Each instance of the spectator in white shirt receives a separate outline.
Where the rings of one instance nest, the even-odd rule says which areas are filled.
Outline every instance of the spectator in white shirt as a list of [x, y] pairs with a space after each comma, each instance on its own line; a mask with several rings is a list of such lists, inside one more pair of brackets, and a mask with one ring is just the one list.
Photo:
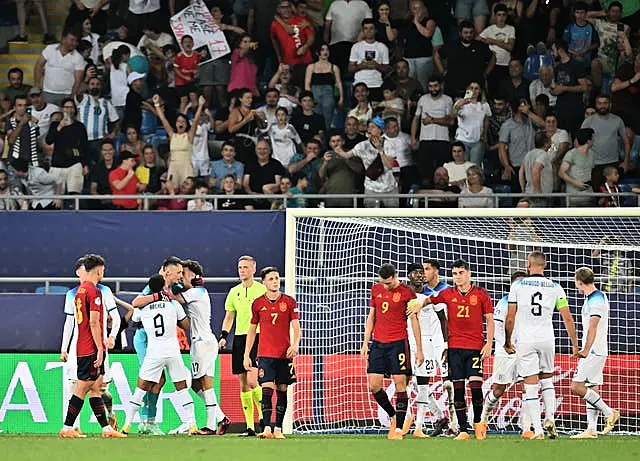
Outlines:
[[484, 175], [482, 169], [476, 165], [472, 165], [467, 171], [467, 182], [466, 186], [462, 188], [458, 201], [458, 208], [491, 208], [495, 206], [494, 198], [490, 197], [480, 197], [477, 195], [493, 195], [493, 192], [490, 188], [483, 185], [484, 181]]
[[506, 23], [508, 12], [507, 6], [502, 3], [497, 3], [493, 8], [494, 13], [495, 23], [483, 30], [479, 35], [477, 40], [487, 44], [496, 57], [496, 64], [491, 73], [488, 79], [489, 94], [494, 95], [498, 93], [498, 86], [500, 81], [509, 77], [509, 64], [516, 37], [516, 32], [514, 27]]
[[[213, 211], [213, 206], [211, 202], [205, 199], [199, 198], [195, 198], [197, 199], [192, 199], [187, 202], [187, 211]], [[196, 187], [195, 191], [195, 195], [209, 195], [209, 188], [203, 184]]]
[[465, 98], [459, 100], [454, 104], [451, 116], [457, 117], [458, 123], [458, 127], [456, 131], [455, 139], [464, 143], [466, 148], [465, 155], [465, 159], [477, 165], [481, 165], [484, 159], [486, 137], [488, 125], [488, 119], [491, 115], [491, 110], [489, 105], [484, 99], [479, 82], [471, 82], [468, 86], [465, 94]]
[[361, 0], [334, 0], [327, 11], [325, 19], [324, 34], [323, 38], [325, 43], [329, 43], [332, 60], [340, 69], [343, 75], [347, 71], [347, 67], [351, 48], [357, 37], [361, 29], [361, 23], [363, 19], [372, 17], [372, 11], [365, 1]]
[[459, 141], [454, 141], [451, 146], [451, 156], [453, 157], [453, 161], [445, 163], [444, 167], [447, 171], [449, 178], [449, 184], [463, 188], [462, 187], [466, 185], [467, 173], [470, 167], [475, 166], [475, 164], [469, 161], [465, 160], [465, 144]]
[[362, 19], [362, 26], [363, 40], [355, 44], [351, 49], [349, 60], [349, 72], [355, 73], [354, 78], [354, 84], [361, 83], [365, 83], [369, 89], [369, 96], [371, 101], [377, 102], [382, 101], [382, 93], [383, 75], [389, 71], [389, 52], [387, 46], [375, 40], [376, 29], [374, 20], [370, 18]]
[[102, 90], [102, 83], [100, 79], [96, 77], [92, 77], [89, 81], [88, 85], [89, 87], [88, 94], [83, 95], [78, 102], [78, 119], [85, 127], [87, 132], [91, 162], [95, 163], [99, 162], [103, 139], [114, 139], [120, 132], [120, 126], [121, 122], [115, 108], [111, 102], [101, 96]]
[[47, 45], [35, 65], [34, 72], [35, 86], [43, 88], [47, 101], [60, 106], [62, 101], [66, 98], [77, 95], [83, 76], [85, 62], [81, 55], [75, 50], [79, 37], [73, 29], [66, 29], [59, 44]]
[[552, 93], [552, 88], [555, 84], [554, 80], [553, 67], [546, 65], [542, 65], [539, 70], [539, 78], [530, 83], [529, 90], [530, 101], [535, 101], [538, 95], [543, 94], [547, 95], [549, 99], [549, 106], [553, 108], [556, 104], [557, 96]]
[[408, 192], [414, 184], [420, 185], [420, 176], [412, 155], [411, 144], [411, 137], [407, 134], [400, 131], [400, 124], [397, 118], [393, 117], [389, 117], [384, 120], [385, 124], [384, 144], [385, 150], [389, 156], [395, 158], [400, 177], [400, 192], [403, 194]]
[[160, 0], [129, 0], [127, 19], [128, 41], [132, 43], [136, 43], [141, 39], [143, 28], [148, 24], [159, 24], [164, 22], [162, 16]]
[[44, 143], [44, 139], [48, 132], [51, 121], [51, 114], [61, 111], [59, 107], [53, 104], [47, 102], [41, 88], [34, 87], [29, 90], [29, 97], [32, 104], [30, 107], [31, 111], [31, 115], [38, 123], [39, 131], [40, 135], [38, 139], [39, 147], [43, 149]]

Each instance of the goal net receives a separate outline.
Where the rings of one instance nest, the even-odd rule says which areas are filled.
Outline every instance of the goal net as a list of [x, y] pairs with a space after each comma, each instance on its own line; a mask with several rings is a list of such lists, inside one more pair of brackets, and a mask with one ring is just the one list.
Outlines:
[[[296, 432], [373, 432], [385, 429], [388, 421], [367, 390], [366, 361], [359, 355], [368, 308], [370, 288], [382, 263], [393, 263], [398, 270], [401, 280], [406, 280], [406, 269], [409, 263], [435, 259], [441, 264], [440, 277], [449, 282], [452, 263], [461, 257], [470, 263], [473, 281], [487, 290], [495, 303], [509, 292], [511, 272], [526, 269], [526, 255], [535, 248], [544, 251], [548, 260], [546, 275], [561, 284], [567, 293], [580, 338], [582, 333], [580, 312], [584, 298], [575, 288], [572, 275], [578, 267], [589, 266], [596, 272], [598, 287], [607, 292], [610, 301], [609, 352], [601, 394], [610, 406], [620, 410], [622, 416], [616, 430], [622, 433], [640, 433], [640, 348], [637, 341], [640, 336], [640, 287], [637, 264], [640, 248], [640, 210], [636, 209], [455, 209], [449, 210], [385, 209], [287, 209], [286, 290], [298, 300], [303, 334], [300, 355], [295, 359], [298, 381], [293, 390], [292, 430]], [[571, 357], [570, 343], [558, 314], [555, 315], [556, 349], [554, 380], [557, 393], [557, 424], [560, 431], [568, 433], [586, 429], [585, 403], [571, 394], [571, 380], [578, 361]], [[490, 417], [490, 431], [517, 431], [521, 403], [519, 388], [512, 385]], [[446, 415], [447, 400], [439, 376], [429, 383]], [[489, 391], [493, 359], [485, 360], [485, 393]], [[434, 417], [430, 415], [425, 429], [430, 430]], [[599, 429], [605, 422], [601, 415]]]

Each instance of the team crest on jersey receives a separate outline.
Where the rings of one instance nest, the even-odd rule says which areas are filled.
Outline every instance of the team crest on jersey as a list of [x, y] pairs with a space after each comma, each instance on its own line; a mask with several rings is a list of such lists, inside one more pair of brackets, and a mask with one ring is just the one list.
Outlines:
[[375, 297], [378, 298], [382, 298], [383, 297], [381, 293], [380, 293]]
[[472, 295], [470, 298], [470, 304], [475, 306], [476, 305], [478, 300], [476, 295]]
[[95, 298], [95, 301], [94, 301], [97, 306], [100, 306], [101, 304], [101, 302], [100, 298]]
[[287, 304], [284, 302], [283, 302], [279, 304], [280, 311], [282, 312], [286, 312], [287, 308]]
[[453, 298], [452, 301], [453, 303], [457, 303], [458, 302], [457, 298]]
[[399, 293], [394, 293], [393, 298], [392, 297], [393, 302], [399, 302], [401, 298], [401, 294]]
[[81, 287], [79, 289], [78, 287], [77, 293], [80, 294], [86, 293], [86, 289]]

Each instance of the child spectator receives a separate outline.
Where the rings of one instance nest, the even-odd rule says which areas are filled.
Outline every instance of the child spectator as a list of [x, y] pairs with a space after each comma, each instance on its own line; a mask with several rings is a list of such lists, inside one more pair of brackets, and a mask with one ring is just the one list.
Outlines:
[[[212, 203], [205, 199], [199, 198], [195, 198], [197, 199], [192, 199], [187, 202], [187, 211], [212, 211], [213, 207]], [[209, 191], [208, 187], [204, 184], [198, 184], [195, 190], [195, 195], [208, 195]]]
[[195, 81], [196, 77], [198, 64], [200, 60], [200, 55], [193, 50], [194, 45], [193, 38], [189, 35], [184, 35], [181, 40], [182, 51], [177, 54], [174, 65], [175, 71], [175, 85], [181, 98], [181, 103], [186, 103], [189, 93], [196, 92], [196, 85]]
[[288, 110], [283, 107], [279, 107], [276, 111], [277, 124], [272, 125], [268, 130], [268, 134], [271, 140], [273, 151], [272, 157], [278, 161], [285, 166], [289, 165], [291, 159], [297, 151], [302, 151], [301, 139], [296, 130], [288, 121]]
[[603, 175], [607, 181], [600, 187], [600, 191], [604, 193], [613, 194], [606, 197], [599, 198], [599, 205], [606, 207], [621, 207], [621, 197], [614, 195], [622, 192], [618, 184], [619, 176], [618, 169], [614, 166], [606, 166], [603, 171]]
[[397, 96], [396, 86], [393, 82], [385, 81], [382, 86], [383, 96], [384, 100], [376, 105], [376, 109], [382, 109], [381, 118], [386, 119], [392, 117], [402, 120], [404, 116], [405, 110], [404, 101]]
[[562, 37], [569, 43], [569, 53], [574, 60], [583, 66], [585, 70], [590, 70], [592, 54], [599, 48], [599, 36], [596, 29], [591, 23], [587, 22], [587, 5], [583, 2], [576, 2], [574, 9], [575, 22], [567, 26]]
[[[289, 190], [289, 195], [294, 197], [298, 195], [303, 195], [308, 185], [308, 179], [305, 173], [299, 172], [294, 174], [292, 178], [292, 184], [296, 185]], [[304, 208], [306, 205], [306, 199], [302, 198], [292, 198], [287, 201], [287, 207], [292, 208]]]

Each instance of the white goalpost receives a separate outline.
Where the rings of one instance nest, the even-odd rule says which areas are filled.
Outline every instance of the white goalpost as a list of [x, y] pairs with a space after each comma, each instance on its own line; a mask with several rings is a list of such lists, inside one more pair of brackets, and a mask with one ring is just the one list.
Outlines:
[[[285, 292], [295, 297], [299, 306], [303, 333], [300, 354], [295, 360], [298, 383], [291, 389], [285, 432], [311, 433], [344, 432], [376, 432], [384, 429], [386, 422], [367, 389], [365, 360], [359, 355], [369, 303], [369, 291], [381, 264], [393, 263], [404, 281], [408, 263], [437, 259], [441, 266], [440, 276], [449, 282], [452, 261], [463, 258], [470, 263], [473, 281], [487, 290], [495, 303], [508, 293], [510, 274], [517, 269], [526, 270], [526, 255], [535, 248], [544, 251], [548, 260], [546, 274], [564, 287], [581, 337], [580, 312], [584, 298], [574, 289], [573, 274], [578, 267], [589, 266], [596, 272], [598, 288], [606, 292], [610, 300], [609, 351], [601, 394], [613, 408], [619, 409], [622, 415], [616, 430], [622, 433], [640, 434], [640, 342], [640, 275], [637, 260], [640, 255], [640, 208], [426, 209], [286, 209]], [[567, 433], [586, 429], [585, 403], [570, 393], [571, 379], [578, 361], [570, 356], [570, 345], [560, 319], [555, 316], [556, 354], [554, 379], [558, 398], [556, 417], [559, 431]], [[512, 431], [517, 429], [520, 405], [519, 390], [512, 386], [505, 394], [489, 420], [491, 431]], [[429, 384], [442, 405], [445, 401], [439, 376]], [[485, 362], [485, 391], [489, 390], [492, 362], [491, 358]]]

